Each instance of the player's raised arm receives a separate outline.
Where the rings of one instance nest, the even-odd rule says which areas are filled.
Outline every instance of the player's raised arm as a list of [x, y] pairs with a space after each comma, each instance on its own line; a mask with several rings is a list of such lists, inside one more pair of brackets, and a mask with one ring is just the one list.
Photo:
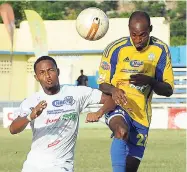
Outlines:
[[40, 115], [46, 107], [47, 105], [45, 101], [41, 101], [32, 111], [29, 115], [28, 112], [29, 114], [29, 110], [25, 111], [23, 111], [23, 108], [21, 104], [20, 109], [20, 116], [19, 116], [14, 120], [10, 126], [10, 128], [9, 129], [11, 134], [16, 134], [21, 132], [25, 129], [29, 122], [30, 122], [39, 116], [40, 116]]

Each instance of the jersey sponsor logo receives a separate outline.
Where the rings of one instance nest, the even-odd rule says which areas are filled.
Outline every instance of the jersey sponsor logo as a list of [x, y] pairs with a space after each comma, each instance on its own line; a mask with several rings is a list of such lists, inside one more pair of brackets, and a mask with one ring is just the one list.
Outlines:
[[134, 69], [121, 69], [121, 72], [130, 73], [139, 73], [139, 71]]
[[67, 96], [63, 99], [65, 100], [54, 100], [52, 103], [52, 105], [56, 107], [60, 107], [64, 105], [64, 104], [67, 105], [71, 105], [71, 106], [75, 103], [75, 99], [74, 101], [73, 96]]
[[111, 66], [108, 62], [104, 61], [101, 63], [101, 68], [104, 70], [110, 70]]
[[52, 123], [56, 123], [56, 122], [60, 121], [60, 116], [59, 118], [53, 119], [47, 119], [45, 123], [46, 124]]
[[130, 87], [133, 88], [137, 89], [138, 90], [142, 93], [144, 93], [146, 89], [148, 86], [149, 85], [137, 86], [133, 85], [135, 84], [130, 84]]
[[116, 87], [125, 86], [129, 85], [129, 81], [127, 80], [119, 80], [121, 81], [117, 81]]
[[133, 67], [138, 67], [142, 65], [143, 65], [143, 61], [133, 60], [134, 61], [130, 61], [130, 65]]
[[56, 145], [62, 141], [60, 140], [55, 140], [55, 141], [49, 144], [48, 143], [48, 148], [49, 148]]
[[54, 115], [63, 113], [64, 109], [58, 109], [54, 110], [47, 110], [47, 115]]
[[55, 115], [59, 114], [66, 113], [73, 111], [74, 111], [74, 109], [70, 109], [66, 110], [62, 109], [57, 109], [53, 110], [47, 110], [47, 115]]
[[60, 121], [64, 120], [62, 121], [70, 120], [75, 121], [76, 120], [78, 115], [77, 114], [76, 112], [72, 112], [72, 113], [65, 114], [57, 118], [52, 119], [50, 118], [47, 119], [45, 123], [46, 124], [56, 123], [56, 122]]

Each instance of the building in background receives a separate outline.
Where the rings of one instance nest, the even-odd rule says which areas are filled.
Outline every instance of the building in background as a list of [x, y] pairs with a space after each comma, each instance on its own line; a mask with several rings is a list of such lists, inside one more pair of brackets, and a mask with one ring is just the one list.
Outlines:
[[[55, 21], [44, 21], [46, 27], [48, 44], [49, 55], [55, 58], [61, 71], [60, 80], [61, 84], [76, 84], [77, 75], [81, 68], [85, 70], [87, 75], [92, 78], [89, 81], [89, 86], [96, 87], [97, 83], [94, 79], [97, 74], [103, 49], [112, 41], [120, 38], [129, 35], [128, 26], [128, 18], [116, 18], [114, 19], [110, 19], [110, 26], [108, 31], [104, 38], [100, 40], [96, 41], [87, 41], [80, 37], [76, 30], [75, 24], [75, 20]], [[0, 26], [0, 36], [3, 41], [0, 41], [0, 76], [2, 84], [0, 92], [0, 101], [20, 101], [34, 92], [40, 90], [39, 85], [34, 78], [33, 65], [36, 59], [35, 59], [33, 51], [31, 36], [28, 24], [27, 22], [22, 22], [19, 29], [16, 29], [15, 53], [13, 58], [12, 65], [11, 64], [9, 52], [10, 48], [10, 43], [7, 32], [2, 24]], [[164, 18], [155, 17], [157, 18], [152, 18], [152, 23], [154, 27], [152, 35], [153, 35], [161, 39], [168, 44], [170, 39], [170, 31], [169, 24], [164, 23]]]

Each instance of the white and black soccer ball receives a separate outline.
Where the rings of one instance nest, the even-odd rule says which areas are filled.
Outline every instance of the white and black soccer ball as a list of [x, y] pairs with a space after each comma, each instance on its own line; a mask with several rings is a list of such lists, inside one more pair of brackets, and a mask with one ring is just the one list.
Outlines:
[[93, 41], [101, 39], [107, 33], [109, 26], [109, 20], [107, 16], [101, 9], [93, 7], [91, 7], [82, 11], [78, 16], [76, 20], [76, 29], [80, 36], [85, 39], [88, 40]]

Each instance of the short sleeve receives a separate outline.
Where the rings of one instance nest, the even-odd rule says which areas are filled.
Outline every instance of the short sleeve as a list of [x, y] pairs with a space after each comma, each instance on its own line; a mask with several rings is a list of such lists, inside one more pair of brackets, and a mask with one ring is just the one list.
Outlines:
[[30, 109], [28, 105], [28, 101], [26, 98], [20, 105], [20, 107], [14, 111], [14, 116], [16, 117], [20, 116], [18, 117], [24, 117], [29, 115], [29, 113], [30, 115], [32, 111], [31, 107]]
[[101, 91], [97, 89], [93, 89], [89, 87], [83, 86], [77, 86], [77, 90], [79, 97], [78, 95], [79, 107], [81, 110], [81, 111], [88, 106], [94, 104], [99, 104], [101, 100], [102, 93]]
[[105, 83], [109, 83], [110, 85], [111, 78], [110, 80], [111, 76], [111, 65], [110, 58], [108, 58], [103, 55], [101, 59], [100, 65], [99, 68], [99, 77], [97, 83], [100, 84]]
[[163, 50], [157, 65], [156, 67], [155, 76], [157, 80], [161, 82], [165, 82], [171, 85], [172, 88], [174, 88], [174, 77], [172, 68], [171, 57], [168, 47], [167, 47], [164, 49]]
[[99, 69], [99, 77], [97, 83], [99, 84], [106, 83], [111, 84], [112, 79], [115, 73], [118, 60], [118, 56], [120, 51], [120, 46], [118, 46], [123, 44], [120, 44], [118, 45], [119, 42], [117, 41], [118, 42], [113, 42], [106, 47], [103, 53], [100, 64]]

